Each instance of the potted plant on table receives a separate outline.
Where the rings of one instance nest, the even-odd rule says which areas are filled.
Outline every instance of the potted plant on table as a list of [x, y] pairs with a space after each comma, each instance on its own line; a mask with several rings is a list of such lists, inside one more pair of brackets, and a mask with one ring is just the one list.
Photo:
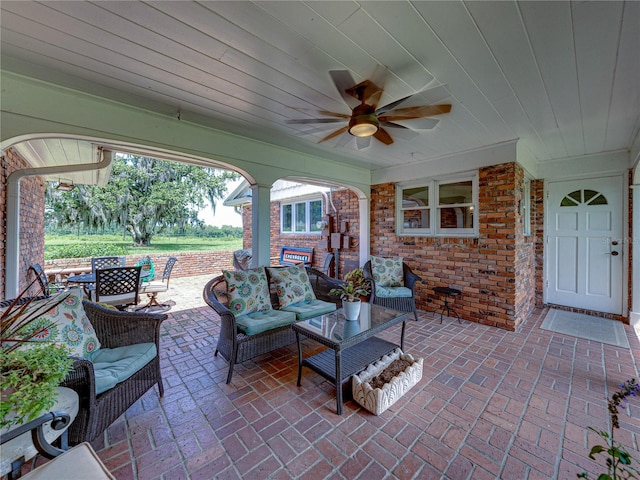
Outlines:
[[359, 289], [364, 290], [365, 293], [360, 294], [361, 301], [367, 301], [369, 294], [371, 290], [371, 282], [365, 276], [363, 267], [359, 267], [347, 273], [345, 277], [345, 281], [352, 283], [355, 287]]
[[361, 302], [361, 297], [369, 295], [369, 291], [364, 283], [358, 282], [357, 274], [352, 275], [351, 279], [349, 279], [350, 272], [345, 278], [345, 283], [341, 286], [330, 290], [329, 294], [338, 296], [342, 299], [345, 318], [348, 320], [358, 320]]
[[67, 298], [68, 293], [62, 293], [43, 299], [41, 297], [22, 300], [32, 283], [0, 314], [0, 428], [4, 429], [35, 419], [42, 412], [52, 407], [55, 403], [59, 384], [63, 381], [70, 370], [73, 361], [68, 357], [68, 350], [51, 342], [40, 342], [36, 340], [43, 331], [52, 328], [52, 324], [42, 321], [42, 317]]

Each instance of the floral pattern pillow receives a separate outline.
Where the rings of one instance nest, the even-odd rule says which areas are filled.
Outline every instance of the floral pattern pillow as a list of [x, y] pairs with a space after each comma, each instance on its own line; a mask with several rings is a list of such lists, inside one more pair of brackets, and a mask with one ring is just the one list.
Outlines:
[[402, 257], [398, 257], [386, 258], [371, 256], [371, 271], [376, 284], [383, 287], [395, 287], [404, 286], [403, 263]]
[[64, 300], [44, 315], [34, 321], [33, 326], [36, 331], [33, 342], [51, 342], [68, 347], [70, 356], [87, 358], [92, 353], [98, 350], [101, 346], [95, 331], [86, 314], [82, 304], [83, 296], [82, 289], [78, 287], [56, 294], [61, 295], [69, 294]]
[[259, 311], [270, 310], [272, 309], [269, 292], [268, 283], [264, 267], [252, 269], [244, 271], [230, 271], [222, 270], [227, 284], [227, 292], [229, 296], [229, 309], [237, 316], [243, 315]]
[[316, 299], [314, 292], [303, 264], [299, 266], [292, 266], [281, 268], [268, 268], [269, 275], [274, 284], [278, 298], [281, 309], [289, 305], [305, 301], [311, 301]]

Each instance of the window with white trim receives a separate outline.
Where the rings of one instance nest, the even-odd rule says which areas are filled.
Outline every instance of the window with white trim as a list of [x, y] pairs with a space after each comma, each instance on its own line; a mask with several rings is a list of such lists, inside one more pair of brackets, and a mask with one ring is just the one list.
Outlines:
[[437, 178], [415, 182], [396, 185], [396, 207], [397, 213], [396, 235], [427, 236], [477, 236], [477, 174], [452, 178]]
[[283, 203], [281, 206], [281, 233], [310, 233], [319, 234], [322, 229], [322, 199], [309, 199], [301, 201], [289, 203]]

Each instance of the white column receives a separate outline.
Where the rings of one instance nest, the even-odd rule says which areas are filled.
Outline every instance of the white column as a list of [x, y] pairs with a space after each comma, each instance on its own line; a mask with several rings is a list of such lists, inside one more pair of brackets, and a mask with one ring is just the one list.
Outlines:
[[[369, 258], [370, 255], [370, 198], [358, 198], [359, 208], [360, 230], [359, 253], [359, 262], [360, 266], [363, 266]], [[375, 234], [372, 231], [371, 234]]]
[[270, 186], [260, 185], [251, 185], [252, 197], [252, 267], [263, 266], [268, 266], [270, 263], [270, 236], [271, 232], [270, 225]]
[[631, 240], [633, 248], [633, 256], [631, 268], [632, 270], [632, 292], [631, 290], [632, 300], [631, 311], [629, 314], [629, 321], [632, 326], [636, 326], [640, 324], [640, 185], [632, 185], [632, 206], [633, 210], [632, 217], [632, 223], [633, 237]]
[[6, 231], [5, 284], [4, 299], [12, 299], [17, 297], [19, 285], [19, 258], [20, 224], [19, 220], [20, 212], [20, 182], [21, 176], [11, 174], [7, 183], [6, 222]]

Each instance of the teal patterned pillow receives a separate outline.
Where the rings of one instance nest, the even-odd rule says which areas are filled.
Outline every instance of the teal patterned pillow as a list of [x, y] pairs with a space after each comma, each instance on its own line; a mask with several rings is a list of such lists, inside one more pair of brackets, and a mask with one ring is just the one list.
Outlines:
[[277, 268], [268, 268], [269, 275], [274, 284], [278, 298], [281, 309], [289, 305], [305, 301], [311, 301], [316, 299], [314, 292], [303, 264], [299, 266], [293, 266]]
[[398, 257], [386, 258], [371, 256], [371, 271], [376, 284], [383, 287], [395, 287], [404, 286], [403, 265], [402, 257]]
[[222, 270], [227, 284], [227, 292], [229, 296], [229, 309], [237, 316], [272, 309], [270, 299], [267, 279], [264, 267], [252, 269], [244, 271], [230, 271]]
[[82, 303], [83, 295], [81, 287], [72, 288], [67, 292], [61, 292], [55, 295], [68, 295], [62, 302], [34, 322], [34, 328], [37, 332], [33, 341], [52, 341], [59, 345], [64, 345], [68, 347], [70, 356], [86, 358], [91, 353], [99, 349], [101, 345], [97, 337], [96, 333], [85, 312]]

